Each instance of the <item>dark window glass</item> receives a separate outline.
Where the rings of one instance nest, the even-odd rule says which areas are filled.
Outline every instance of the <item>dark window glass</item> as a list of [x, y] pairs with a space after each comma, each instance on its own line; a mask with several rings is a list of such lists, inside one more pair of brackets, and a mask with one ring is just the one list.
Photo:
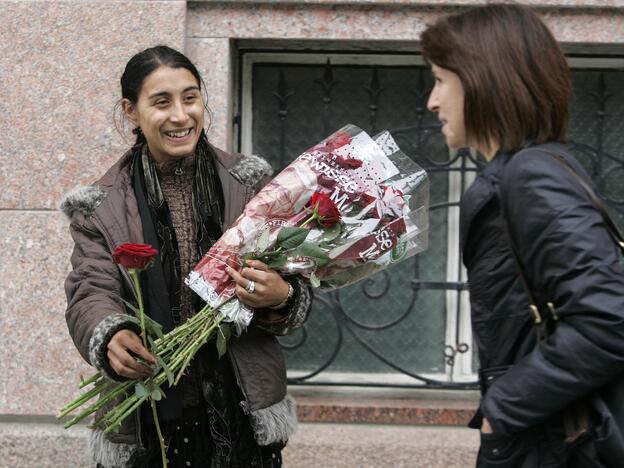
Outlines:
[[[458, 299], [462, 284], [459, 256], [449, 254], [449, 214], [453, 229], [457, 230], [458, 198], [482, 163], [473, 159], [467, 150], [451, 156], [440, 133], [436, 117], [426, 110], [426, 101], [433, 82], [427, 68], [414, 66], [390, 66], [304, 65], [277, 63], [255, 63], [252, 73], [252, 151], [267, 158], [276, 169], [283, 167], [303, 151], [343, 125], [351, 122], [372, 134], [389, 129], [403, 150], [429, 172], [431, 184], [430, 244], [427, 251], [368, 280], [332, 293], [317, 293], [313, 312], [304, 330], [282, 339], [291, 376], [324, 371], [367, 373], [443, 374], [455, 363], [451, 356], [464, 351], [472, 355], [472, 347], [462, 343], [457, 336], [448, 343], [447, 321], [449, 317], [459, 326], [459, 305], [447, 312], [449, 293]], [[624, 227], [624, 202], [622, 147], [624, 140], [624, 73], [610, 70], [594, 71], [577, 70], [573, 72], [575, 92], [572, 104], [571, 143], [606, 195], [620, 223]], [[369, 381], [378, 382], [373, 375]]]

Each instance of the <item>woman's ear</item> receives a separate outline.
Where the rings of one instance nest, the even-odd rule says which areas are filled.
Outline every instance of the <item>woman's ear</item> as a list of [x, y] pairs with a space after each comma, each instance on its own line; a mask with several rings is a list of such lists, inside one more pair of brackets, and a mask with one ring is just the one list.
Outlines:
[[128, 99], [124, 98], [121, 102], [122, 110], [124, 114], [133, 125], [138, 126], [138, 117], [135, 105]]

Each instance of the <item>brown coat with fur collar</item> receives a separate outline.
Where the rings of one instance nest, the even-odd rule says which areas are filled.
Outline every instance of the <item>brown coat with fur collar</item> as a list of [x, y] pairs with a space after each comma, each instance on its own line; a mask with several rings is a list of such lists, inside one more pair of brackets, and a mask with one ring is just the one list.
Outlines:
[[[142, 226], [132, 184], [132, 157], [129, 151], [94, 186], [77, 188], [66, 196], [60, 208], [72, 219], [70, 229], [75, 245], [71, 260], [73, 268], [65, 283], [68, 305], [66, 316], [69, 331], [82, 357], [110, 378], [120, 380], [108, 363], [106, 356], [106, 346], [111, 337], [121, 328], [134, 328], [127, 320], [125, 308], [120, 298], [134, 298], [134, 293], [127, 271], [112, 262], [111, 252], [121, 243], [143, 243]], [[232, 338], [228, 353], [245, 400], [241, 403], [248, 413], [259, 443], [266, 445], [280, 440], [285, 442], [296, 427], [293, 401], [286, 394], [286, 373], [282, 350], [274, 335], [284, 334], [301, 325], [307, 316], [311, 304], [309, 287], [299, 279], [295, 283], [296, 297], [285, 321], [271, 326], [252, 325], [241, 338]], [[225, 203], [224, 227], [230, 225], [243, 210], [244, 206], [271, 173], [270, 167], [262, 158], [231, 155], [216, 149], [218, 173], [223, 189]], [[118, 433], [105, 437], [96, 431], [92, 440], [92, 450], [95, 460], [103, 466], [126, 466], [140, 446], [136, 421], [129, 417]]]

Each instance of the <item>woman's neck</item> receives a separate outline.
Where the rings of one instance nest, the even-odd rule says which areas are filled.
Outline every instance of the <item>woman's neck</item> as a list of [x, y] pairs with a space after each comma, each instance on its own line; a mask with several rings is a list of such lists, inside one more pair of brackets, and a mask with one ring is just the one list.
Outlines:
[[485, 158], [488, 162], [492, 160], [500, 149], [500, 145], [497, 143], [490, 143], [486, 145], [480, 145], [475, 147]]

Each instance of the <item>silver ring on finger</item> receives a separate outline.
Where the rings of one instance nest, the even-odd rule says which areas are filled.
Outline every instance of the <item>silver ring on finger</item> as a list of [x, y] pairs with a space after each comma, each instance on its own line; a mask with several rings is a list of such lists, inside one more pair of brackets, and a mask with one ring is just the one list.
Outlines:
[[255, 290], [256, 285], [254, 281], [250, 280], [245, 288], [245, 289], [248, 293], [253, 294]]

